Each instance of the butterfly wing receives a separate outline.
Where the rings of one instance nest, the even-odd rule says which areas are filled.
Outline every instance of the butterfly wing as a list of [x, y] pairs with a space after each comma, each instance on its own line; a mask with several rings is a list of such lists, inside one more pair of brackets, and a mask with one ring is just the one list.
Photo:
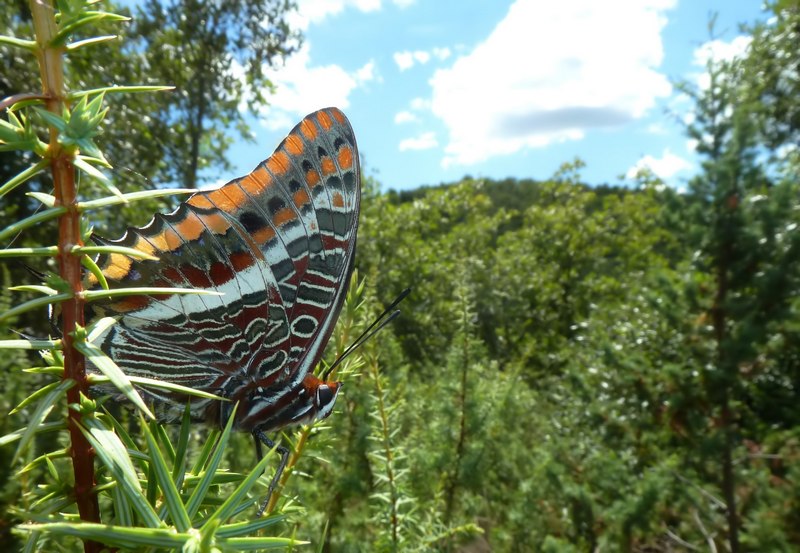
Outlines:
[[[308, 115], [252, 173], [211, 191], [197, 192], [170, 214], [157, 216], [144, 228], [130, 228], [123, 238], [108, 243], [130, 247], [158, 256], [158, 261], [136, 260], [118, 253], [102, 257], [99, 264], [112, 287], [147, 286], [192, 288], [220, 293], [216, 296], [202, 295], [130, 296], [120, 300], [100, 302], [94, 306], [97, 315], [119, 317], [119, 321], [100, 338], [101, 347], [127, 374], [169, 381], [231, 398], [250, 388], [288, 389], [297, 385], [318, 362], [341, 310], [353, 266], [360, 201], [360, 178], [356, 140], [349, 122], [339, 110], [330, 108]], [[147, 390], [162, 420], [179, 417], [187, 397]], [[194, 398], [191, 405], [195, 418], [216, 418], [218, 403]]]

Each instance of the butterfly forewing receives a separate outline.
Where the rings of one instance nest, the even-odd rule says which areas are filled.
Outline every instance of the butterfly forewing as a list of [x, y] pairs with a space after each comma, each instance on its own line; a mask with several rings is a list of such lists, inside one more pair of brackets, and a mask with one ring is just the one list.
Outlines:
[[[101, 337], [101, 347], [129, 375], [161, 379], [243, 401], [244, 407], [237, 418], [240, 428], [257, 428], [265, 405], [247, 410], [247, 395], [253, 390], [272, 390], [276, 404], [284, 393], [296, 388], [320, 358], [341, 309], [353, 265], [360, 201], [360, 179], [357, 148], [350, 124], [340, 111], [330, 107], [307, 116], [255, 171], [215, 190], [196, 193], [169, 215], [158, 215], [144, 228], [131, 228], [121, 240], [111, 242], [154, 254], [159, 261], [139, 261], [116, 253], [101, 258], [100, 266], [112, 287], [145, 286], [193, 288], [219, 292], [219, 296], [198, 295], [134, 296], [95, 305], [96, 314], [117, 316], [120, 321]], [[184, 407], [187, 397], [147, 390], [161, 419], [177, 419]], [[195, 418], [212, 419], [218, 416], [218, 402], [193, 398], [192, 411]]]

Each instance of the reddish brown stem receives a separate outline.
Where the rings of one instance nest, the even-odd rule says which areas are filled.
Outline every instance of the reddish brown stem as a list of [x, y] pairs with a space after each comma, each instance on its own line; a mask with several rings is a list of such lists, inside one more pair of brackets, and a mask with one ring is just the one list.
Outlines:
[[40, 100], [45, 99], [45, 96], [41, 94], [21, 93], [4, 98], [0, 103], [0, 110], [4, 110], [10, 107], [19, 102], [27, 100]]
[[[64, 155], [52, 159], [52, 168], [55, 187], [56, 205], [67, 206], [67, 212], [59, 219], [59, 244], [58, 265], [60, 274], [70, 285], [76, 296], [62, 304], [64, 359], [64, 378], [73, 380], [77, 383], [67, 393], [68, 404], [79, 404], [81, 393], [88, 396], [88, 383], [85, 370], [85, 358], [73, 347], [75, 331], [78, 325], [85, 326], [84, 317], [84, 303], [78, 294], [82, 289], [80, 258], [70, 253], [75, 245], [82, 245], [79, 226], [79, 213], [76, 207], [76, 200], [74, 178], [74, 167], [70, 159]], [[93, 461], [94, 451], [79, 428], [81, 416], [77, 410], [69, 409], [69, 430], [72, 444], [71, 453], [75, 478], [75, 490], [76, 500], [82, 520], [100, 522], [97, 498], [93, 491], [95, 485]], [[86, 552], [95, 550], [86, 548]]]
[[[48, 154], [51, 164], [56, 203], [68, 209], [59, 221], [59, 247], [58, 260], [59, 274], [70, 286], [74, 294], [72, 299], [62, 304], [64, 359], [64, 379], [72, 379], [77, 383], [67, 393], [68, 404], [78, 404], [82, 393], [88, 396], [88, 382], [86, 377], [84, 357], [73, 347], [77, 325], [84, 326], [84, 301], [80, 295], [82, 289], [82, 274], [80, 257], [72, 253], [73, 246], [82, 245], [79, 221], [80, 214], [77, 208], [77, 193], [75, 183], [74, 152], [63, 149], [59, 143], [57, 130], [51, 127]], [[50, 45], [58, 30], [54, 8], [50, 0], [30, 0], [37, 45], [37, 54], [47, 109], [60, 116], [64, 106], [63, 58], [64, 48]], [[93, 465], [94, 451], [79, 428], [81, 416], [77, 410], [68, 409], [68, 424], [71, 440], [70, 452], [73, 462], [76, 501], [81, 519], [88, 522], [100, 522], [98, 501], [93, 489], [95, 485]], [[84, 543], [85, 553], [99, 553], [103, 547], [98, 543], [88, 541]]]

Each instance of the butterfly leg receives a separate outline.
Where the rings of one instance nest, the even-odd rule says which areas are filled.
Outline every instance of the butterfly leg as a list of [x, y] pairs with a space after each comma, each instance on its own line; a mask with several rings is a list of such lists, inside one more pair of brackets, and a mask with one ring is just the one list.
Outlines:
[[261, 460], [263, 457], [262, 443], [271, 449], [274, 448], [281, 456], [281, 460], [279, 466], [272, 479], [269, 486], [267, 495], [263, 503], [257, 512], [257, 517], [261, 517], [265, 511], [268, 505], [280, 478], [288, 462], [289, 456], [289, 449], [280, 445], [275, 447], [275, 442], [270, 439], [263, 431], [255, 430], [253, 434], [258, 459]]

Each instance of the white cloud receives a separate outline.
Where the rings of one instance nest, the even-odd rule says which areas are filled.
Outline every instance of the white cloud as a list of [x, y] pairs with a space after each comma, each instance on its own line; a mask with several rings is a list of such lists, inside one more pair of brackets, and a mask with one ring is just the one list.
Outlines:
[[[401, 111], [395, 114], [394, 120], [395, 124], [414, 123], [418, 123], [422, 120], [419, 114], [421, 112], [428, 112], [430, 109], [430, 101], [426, 99], [417, 97], [412, 99], [409, 104], [409, 109]], [[434, 133], [428, 133], [432, 135]]]
[[430, 59], [431, 55], [425, 51], [418, 50], [413, 53], [414, 58], [418, 63], [423, 64], [427, 63]]
[[672, 8], [676, 0], [618, 0], [614, 2], [597, 2], [593, 0], [572, 0], [565, 2], [543, 2], [535, 0], [517, 0], [487, 38], [468, 54], [457, 59], [450, 68], [436, 71], [432, 79], [432, 110], [450, 129], [443, 165], [475, 163], [496, 156], [567, 140], [581, 139], [590, 128], [619, 126], [641, 117], [662, 97], [668, 96], [672, 89], [666, 76], [656, 71], [663, 58], [661, 31], [666, 23], [665, 10]]
[[375, 63], [373, 59], [369, 61], [355, 72], [355, 77], [359, 84], [365, 83], [376, 79], [375, 70]]
[[410, 68], [414, 65], [413, 53], [408, 51], [404, 51], [402, 52], [397, 52], [393, 54], [394, 61], [399, 67], [400, 71], [404, 71]]
[[663, 151], [661, 158], [657, 158], [650, 155], [645, 155], [625, 173], [627, 178], [634, 178], [639, 170], [644, 168], [648, 168], [656, 175], [662, 179], [668, 180], [679, 172], [687, 170], [692, 168], [692, 164], [685, 159], [674, 154], [668, 148]]
[[417, 97], [412, 99], [410, 103], [411, 109], [420, 111], [430, 109], [431, 105], [430, 100], [421, 97]]
[[429, 149], [439, 146], [434, 132], [425, 132], [417, 137], [405, 139], [400, 142], [399, 147], [399, 151], [416, 150], [422, 150]]
[[432, 55], [438, 59], [443, 61], [450, 57], [451, 53], [450, 49], [446, 47], [440, 48], [435, 47], [431, 50]]
[[274, 69], [270, 68], [266, 73], [276, 87], [276, 93], [268, 98], [270, 105], [262, 109], [264, 125], [271, 130], [289, 127], [300, 117], [323, 107], [334, 106], [345, 109], [349, 106], [349, 96], [353, 90], [375, 78], [373, 60], [351, 73], [336, 64], [312, 66], [310, 60], [310, 47], [306, 42], [301, 49], [289, 58], [284, 66]]
[[662, 122], [655, 122], [647, 125], [646, 131], [648, 134], [659, 135], [665, 135], [669, 133]]
[[696, 80], [699, 87], [704, 90], [710, 86], [710, 76], [705, 69], [709, 62], [716, 62], [729, 61], [735, 58], [743, 56], [746, 52], [751, 42], [751, 36], [740, 35], [728, 42], [717, 39], [707, 42], [696, 48], [693, 54], [693, 65], [697, 66], [703, 69], [704, 71], [695, 75]]
[[411, 122], [415, 122], [419, 120], [417, 116], [409, 111], [404, 110], [397, 113], [394, 118], [394, 122], [397, 124], [407, 123]]
[[311, 23], [318, 24], [329, 16], [333, 16], [338, 14], [348, 7], [353, 7], [363, 12], [370, 12], [379, 10], [381, 7], [381, 0], [298, 0], [297, 5], [297, 10], [291, 13], [287, 19], [291, 27], [302, 31], [306, 31]]
[[751, 42], [752, 37], [742, 35], [736, 37], [728, 42], [717, 39], [707, 42], [696, 48], [693, 54], [693, 64], [700, 67], [705, 67], [708, 61], [728, 61], [741, 56], [746, 52]]
[[450, 49], [446, 47], [441, 48], [436, 47], [428, 51], [424, 50], [404, 51], [394, 53], [393, 58], [401, 72], [411, 68], [416, 64], [425, 65], [433, 58], [443, 61], [451, 55]]

